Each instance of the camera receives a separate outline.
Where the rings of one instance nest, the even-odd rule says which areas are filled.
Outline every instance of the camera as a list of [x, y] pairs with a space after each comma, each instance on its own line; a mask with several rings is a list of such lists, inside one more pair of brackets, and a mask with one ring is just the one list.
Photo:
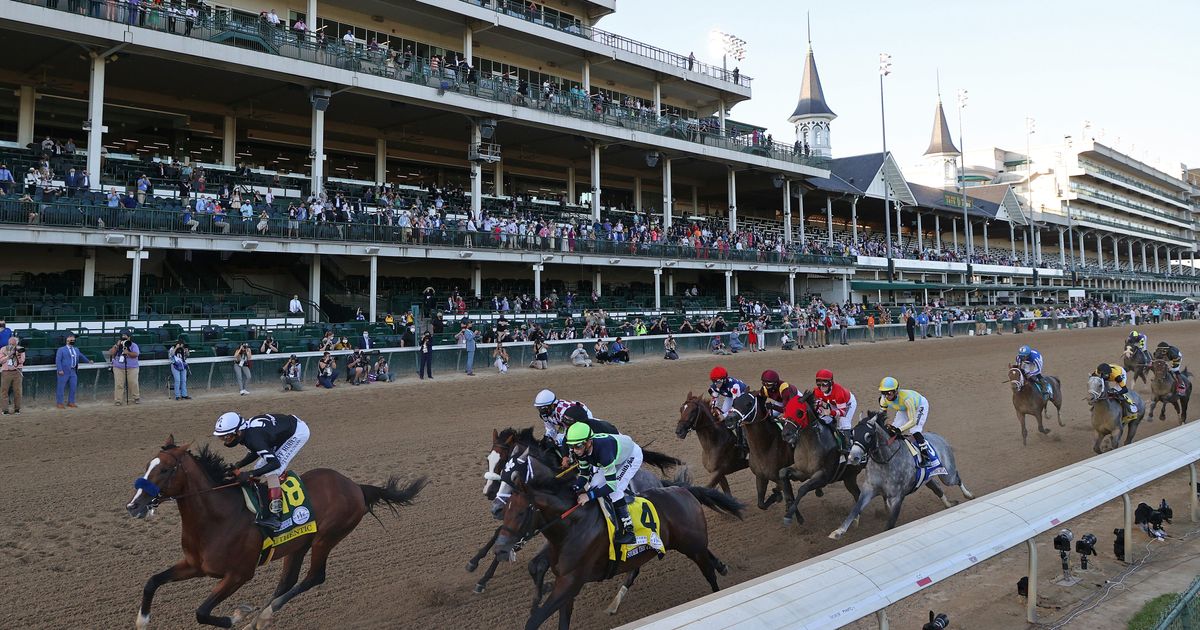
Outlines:
[[950, 626], [950, 622], [948, 616], [944, 613], [935, 614], [933, 611], [929, 611], [929, 617], [930, 621], [922, 627], [922, 630], [944, 630]]
[[1054, 549], [1063, 552], [1071, 552], [1071, 543], [1073, 539], [1073, 534], [1070, 529], [1066, 529], [1064, 528], [1057, 534], [1053, 540]]
[[1080, 554], [1081, 569], [1086, 571], [1088, 568], [1088, 555], [1097, 555], [1095, 548], [1097, 540], [1095, 535], [1089, 533], [1083, 535], [1080, 539], [1075, 542], [1075, 551]]

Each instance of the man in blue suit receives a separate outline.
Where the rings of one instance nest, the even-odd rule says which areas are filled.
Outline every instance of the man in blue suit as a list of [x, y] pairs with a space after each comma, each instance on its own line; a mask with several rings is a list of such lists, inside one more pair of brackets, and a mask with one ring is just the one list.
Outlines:
[[82, 351], [75, 347], [76, 338], [74, 334], [69, 334], [66, 339], [66, 345], [57, 349], [55, 362], [57, 373], [56, 402], [59, 409], [64, 408], [64, 389], [69, 387], [66, 407], [76, 408], [75, 399], [77, 384], [77, 367], [82, 362], [92, 364], [92, 360], [85, 356]]

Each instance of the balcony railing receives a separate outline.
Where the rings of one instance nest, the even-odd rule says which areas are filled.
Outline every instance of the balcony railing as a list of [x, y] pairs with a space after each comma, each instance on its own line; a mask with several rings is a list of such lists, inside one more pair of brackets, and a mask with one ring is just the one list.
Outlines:
[[753, 79], [740, 73], [699, 62], [691, 57], [668, 51], [634, 40], [585, 25], [573, 16], [548, 14], [538, 5], [531, 5], [521, 0], [461, 0], [467, 3], [583, 38], [681, 68], [749, 88]]
[[87, 0], [50, 2], [48, 7], [43, 0], [12, 0], [24, 3], [207, 41], [434, 88], [442, 92], [451, 91], [490, 101], [550, 112], [613, 127], [619, 127], [817, 168], [828, 168], [829, 159], [804, 154], [795, 146], [768, 140], [763, 136], [732, 136], [701, 120], [661, 115], [562, 91], [545, 94], [536, 86], [501, 77], [482, 77], [472, 80], [466, 73], [426, 58], [408, 57], [385, 48], [372, 49], [359, 43], [350, 44], [340, 40], [316, 39], [264, 21], [247, 21], [226, 11], [208, 11], [190, 19], [173, 10], [146, 3], [134, 5], [114, 0]]
[[1098, 174], [1108, 178], [1117, 180], [1129, 185], [1185, 205], [1187, 201], [1175, 194], [1158, 188], [1099, 165], [1089, 160], [1083, 159], [1079, 159], [1079, 164], [1086, 172]]
[[1163, 212], [1151, 206], [1119, 195], [1115, 195], [1075, 182], [1071, 182], [1070, 187], [1081, 195], [1101, 200], [1147, 214], [1176, 222], [1187, 224], [1185, 229], [1189, 229], [1193, 222], [1189, 217]]

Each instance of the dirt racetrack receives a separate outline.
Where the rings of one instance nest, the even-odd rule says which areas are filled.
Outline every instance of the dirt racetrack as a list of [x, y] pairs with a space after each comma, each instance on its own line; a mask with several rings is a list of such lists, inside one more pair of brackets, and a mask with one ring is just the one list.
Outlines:
[[[382, 511], [383, 527], [369, 518], [332, 553], [326, 584], [296, 599], [275, 618], [280, 628], [512, 628], [524, 626], [531, 589], [524, 567], [531, 551], [500, 570], [484, 595], [471, 594], [477, 575], [464, 572], [464, 564], [495, 527], [481, 495], [483, 462], [492, 428], [535, 425], [532, 395], [547, 385], [563, 397], [579, 399], [643, 443], [691, 462], [697, 481], [707, 480], [694, 435], [681, 442], [672, 433], [687, 391], [703, 389], [713, 358], [695, 355], [676, 362], [646, 359], [631, 365], [583, 369], [557, 365], [546, 373], [518, 368], [505, 377], [487, 369], [475, 378], [439, 374], [434, 382], [413, 382], [281, 394], [274, 383], [255, 383], [248, 398], [215, 393], [187, 403], [150, 398], [137, 407], [85, 406], [77, 410], [29, 409], [21, 417], [4, 416], [5, 439], [0, 444], [0, 481], [4, 506], [0, 529], [0, 575], [5, 576], [0, 621], [2, 628], [131, 628], [145, 579], [180, 557], [178, 510], [168, 503], [149, 522], [130, 519], [122, 508], [132, 495], [131, 485], [167, 435], [204, 443], [219, 412], [293, 412], [309, 422], [314, 435], [297, 461], [297, 468], [332, 467], [361, 482], [380, 482], [390, 474], [429, 475], [434, 481], [398, 518]], [[887, 373], [925, 394], [932, 404], [928, 430], [943, 434], [955, 448], [965, 482], [978, 496], [1090, 456], [1092, 437], [1083, 397], [1085, 376], [1102, 360], [1117, 361], [1127, 327], [857, 345], [791, 352], [744, 353], [721, 360], [733, 374], [754, 384], [763, 368], [776, 368], [791, 382], [807, 388], [816, 369], [827, 367], [870, 408], [878, 380]], [[805, 526], [783, 528], [779, 504], [764, 513], [750, 506], [745, 522], [708, 514], [712, 550], [731, 566], [724, 587], [839, 547], [826, 536], [848, 512], [851, 498], [840, 487], [802, 502]], [[692, 563], [679, 555], [648, 564], [615, 618], [602, 612], [618, 583], [587, 585], [575, 609], [575, 628], [612, 627], [708, 593], [707, 585]], [[1066, 429], [1049, 420], [1050, 436], [1031, 434], [1029, 447], [1022, 447], [1004, 378], [1005, 367], [1020, 343], [1032, 343], [1046, 355], [1047, 371], [1064, 379]], [[193, 612], [215, 582], [196, 580], [163, 586], [155, 600], [153, 628], [195, 628]], [[1200, 356], [1200, 321], [1146, 326], [1152, 344], [1164, 339], [1179, 345], [1187, 358]], [[279, 574], [278, 562], [265, 569], [217, 612], [227, 615], [231, 604], [265, 602]], [[923, 491], [906, 500], [901, 523], [941, 508], [932, 494]], [[871, 507], [846, 543], [881, 532], [885, 519]], [[750, 503], [754, 486], [748, 470], [733, 477], [734, 495]], [[1142, 423], [1139, 438], [1176, 426], [1173, 411], [1166, 422]]]

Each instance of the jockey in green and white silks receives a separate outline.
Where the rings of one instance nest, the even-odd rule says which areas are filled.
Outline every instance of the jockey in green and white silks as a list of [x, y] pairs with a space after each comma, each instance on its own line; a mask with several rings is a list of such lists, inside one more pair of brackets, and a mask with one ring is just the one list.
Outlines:
[[578, 503], [582, 505], [593, 499], [607, 497], [611, 502], [618, 522], [614, 540], [617, 545], [633, 544], [635, 540], [632, 521], [625, 498], [625, 492], [643, 462], [642, 449], [627, 435], [596, 434], [586, 423], [578, 422], [568, 428], [565, 440], [566, 445], [570, 447], [579, 464], [575, 488], [578, 494]]

